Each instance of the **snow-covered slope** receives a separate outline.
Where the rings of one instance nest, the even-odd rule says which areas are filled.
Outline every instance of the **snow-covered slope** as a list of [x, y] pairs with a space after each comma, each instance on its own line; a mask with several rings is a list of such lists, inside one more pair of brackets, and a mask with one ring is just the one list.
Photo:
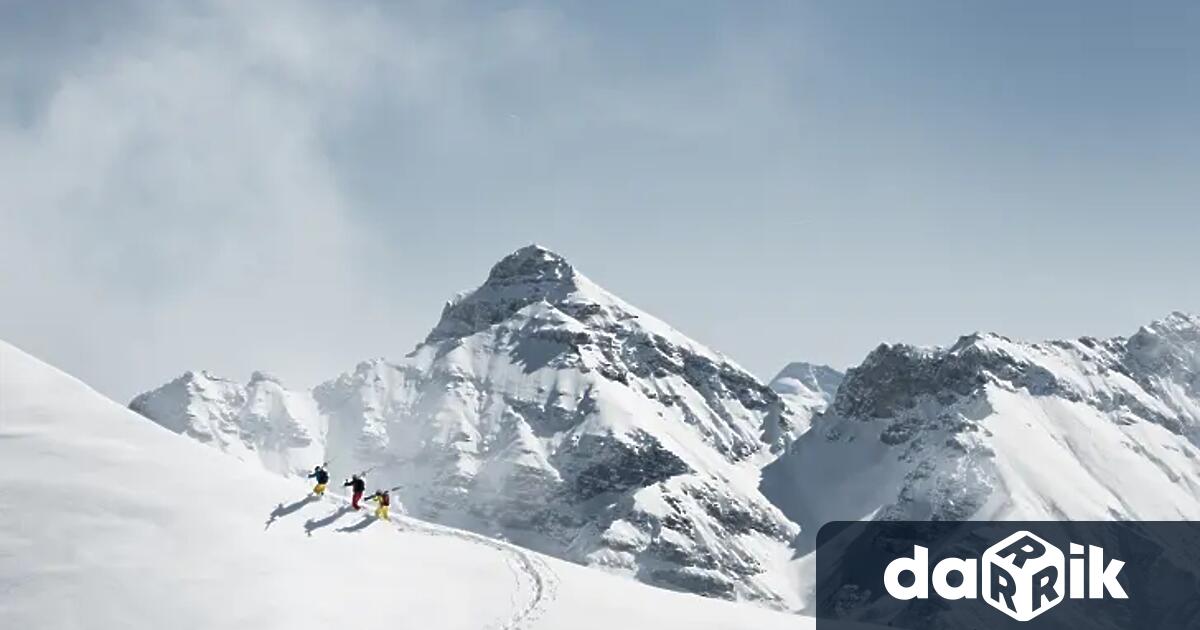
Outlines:
[[406, 519], [379, 522], [354, 514], [334, 500], [304, 500], [306, 486], [232, 459], [161, 429], [98, 394], [79, 382], [0, 341], [0, 517], [0, 628], [26, 629], [227, 628], [287, 629], [314, 628], [531, 629], [684, 628], [717, 629], [812, 627], [809, 620], [746, 606], [653, 589], [463, 532]]
[[845, 375], [829, 366], [812, 364], [804, 362], [792, 362], [779, 372], [769, 385], [785, 402], [793, 412], [793, 422], [798, 428], [797, 433], [802, 433], [808, 429], [812, 416], [825, 410], [832, 402]]
[[798, 545], [805, 552], [821, 522], [863, 518], [929, 520], [980, 519], [1200, 519], [1200, 319], [1177, 312], [1125, 338], [1023, 343], [992, 334], [966, 336], [947, 349], [923, 349], [902, 345], [882, 345], [846, 376], [829, 411], [815, 418], [811, 430], [796, 441], [780, 459], [764, 470], [763, 492], [806, 529]]
[[[131, 407], [165, 426], [282, 473], [329, 459], [337, 475], [370, 468], [372, 479], [403, 484], [402, 499], [420, 516], [504, 538], [561, 557], [631, 575], [653, 584], [719, 597], [752, 599], [789, 607], [796, 589], [773, 568], [787, 560], [797, 528], [758, 493], [759, 465], [781, 450], [803, 428], [780, 397], [737, 365], [602, 289], [553, 252], [530, 245], [497, 262], [483, 285], [452, 300], [427, 339], [402, 361], [371, 360], [310, 392], [254, 393], [254, 385], [213, 387], [219, 380], [193, 373], [134, 400]], [[247, 400], [269, 400], [249, 411]]]

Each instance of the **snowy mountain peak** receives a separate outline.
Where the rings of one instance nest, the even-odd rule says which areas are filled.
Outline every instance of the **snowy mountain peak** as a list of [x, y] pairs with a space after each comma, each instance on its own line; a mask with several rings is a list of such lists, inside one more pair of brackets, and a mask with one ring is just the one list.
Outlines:
[[1189, 332], [1193, 333], [1200, 332], [1200, 316], [1190, 314], [1180, 311], [1174, 311], [1162, 319], [1153, 322], [1147, 327], [1153, 330], [1187, 333]]
[[288, 474], [322, 461], [332, 462], [338, 474], [371, 469], [374, 482], [404, 485], [396, 497], [416, 515], [493, 534], [548, 553], [632, 575], [655, 584], [719, 597], [763, 600], [777, 606], [794, 605], [782, 576], [768, 569], [790, 554], [786, 545], [797, 529], [757, 491], [757, 464], [774, 456], [805, 427], [780, 396], [737, 365], [593, 283], [555, 252], [531, 244], [499, 260], [479, 287], [452, 299], [424, 343], [395, 364], [378, 358], [304, 393], [230, 383], [230, 396], [217, 397], [165, 387], [137, 399], [133, 407], [160, 423], [247, 459], [258, 457], [272, 471]]
[[1200, 343], [1200, 317], [1176, 311], [1164, 318], [1153, 322], [1140, 328], [1138, 332], [1129, 339], [1132, 347], [1165, 345], [1177, 347], [1183, 345]]
[[[1124, 344], [1126, 362], [1130, 369], [1142, 375], [1141, 380], [1146, 386], [1167, 391], [1173, 407], [1190, 407], [1182, 399], [1200, 399], [1200, 317], [1177, 312], [1144, 326]], [[1200, 426], [1200, 405], [1191, 409], [1191, 415], [1195, 416], [1196, 424]], [[1200, 444], [1200, 434], [1196, 440]]]
[[809, 421], [814, 414], [824, 411], [832, 402], [845, 376], [842, 372], [825, 365], [817, 365], [804, 362], [793, 362], [784, 367], [770, 383], [769, 387], [785, 401], [793, 414], [792, 422], [795, 426], [795, 433], [800, 434], [807, 430]]
[[951, 353], [988, 352], [1002, 352], [1007, 345], [1014, 342], [1009, 338], [995, 333], [977, 332], [962, 336], [946, 350]]
[[772, 389], [779, 393], [801, 393], [797, 390], [802, 387], [806, 390], [815, 394], [827, 402], [831, 402], [845, 375], [841, 372], [829, 366], [798, 361], [790, 363], [781, 370], [771, 382]]
[[502, 259], [493, 266], [489, 274], [486, 284], [503, 285], [555, 282], [569, 282], [575, 277], [575, 270], [565, 258], [555, 252], [536, 244], [531, 244], [515, 251]]
[[447, 339], [465, 337], [504, 320], [531, 304], [541, 301], [558, 304], [581, 292], [582, 283], [586, 281], [561, 255], [537, 245], [528, 245], [508, 255], [493, 266], [485, 282], [476, 289], [460, 294], [445, 306], [440, 320], [425, 341], [431, 343]]
[[1097, 342], [1080, 341], [1021, 342], [998, 334], [977, 332], [960, 337], [953, 345], [937, 348], [918, 347], [906, 344], [882, 344], [870, 353], [859, 366], [849, 369], [831, 409], [842, 416], [877, 418], [889, 417], [915, 407], [925, 399], [932, 398], [941, 403], [977, 393], [990, 384], [999, 384], [1009, 388], [1022, 388], [1039, 395], [1058, 393], [1074, 397], [1083, 396], [1085, 387], [1079, 380], [1064, 377], [1063, 364], [1073, 362], [1078, 354], [1085, 356], [1089, 362], [1106, 365], [1113, 364], [1118, 360]]

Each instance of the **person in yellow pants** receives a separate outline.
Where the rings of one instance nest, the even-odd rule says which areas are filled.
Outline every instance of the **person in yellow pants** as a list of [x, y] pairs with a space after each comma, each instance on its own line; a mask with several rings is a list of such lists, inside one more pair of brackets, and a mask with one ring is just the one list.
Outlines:
[[374, 514], [377, 519], [384, 520], [388, 520], [389, 516], [390, 496], [387, 490], [378, 490], [370, 498], [378, 503]]
[[308, 475], [308, 478], [312, 478], [316, 480], [316, 484], [312, 491], [315, 496], [319, 497], [323, 496], [329, 476], [323, 465], [317, 465], [313, 472]]

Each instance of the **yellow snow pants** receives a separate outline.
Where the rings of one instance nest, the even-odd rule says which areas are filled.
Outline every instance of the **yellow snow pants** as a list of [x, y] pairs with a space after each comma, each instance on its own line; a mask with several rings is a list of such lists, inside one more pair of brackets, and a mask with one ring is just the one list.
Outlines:
[[314, 486], [312, 493], [318, 496], [322, 496], [326, 488], [326, 484], [319, 483]]
[[389, 506], [385, 505], [379, 505], [376, 509], [374, 513], [377, 519], [386, 520], [390, 517], [388, 512]]

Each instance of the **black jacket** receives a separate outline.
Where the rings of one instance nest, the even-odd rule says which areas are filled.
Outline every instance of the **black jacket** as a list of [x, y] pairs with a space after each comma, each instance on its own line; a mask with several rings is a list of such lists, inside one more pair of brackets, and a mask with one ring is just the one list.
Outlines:
[[328, 472], [323, 469], [316, 469], [315, 471], [307, 476], [310, 478], [314, 478], [318, 484], [325, 484], [329, 481], [329, 476]]
[[342, 485], [345, 487], [347, 486], [352, 487], [353, 492], [358, 493], [364, 492], [365, 488], [365, 481], [360, 478], [356, 479], [353, 479], [346, 482]]

